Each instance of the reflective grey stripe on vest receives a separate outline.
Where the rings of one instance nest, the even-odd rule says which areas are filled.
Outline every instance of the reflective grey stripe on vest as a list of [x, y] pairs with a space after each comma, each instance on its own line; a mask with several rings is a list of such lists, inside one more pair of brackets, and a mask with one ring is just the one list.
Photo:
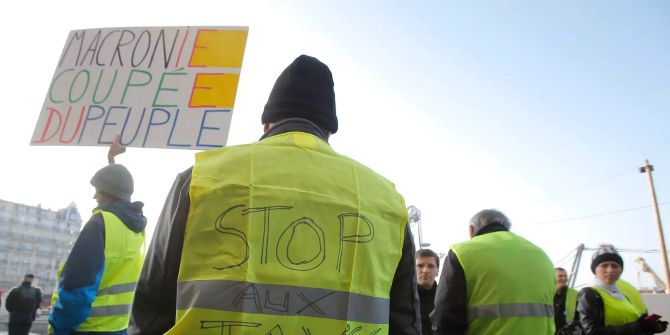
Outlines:
[[215, 280], [204, 280], [202, 281], [178, 282], [177, 309], [202, 308], [233, 312], [250, 313], [289, 316], [307, 316], [379, 324], [389, 324], [389, 300], [387, 299], [352, 293], [323, 289], [284, 285], [258, 284], [237, 281]]
[[131, 305], [130, 304], [126, 305], [120, 305], [100, 306], [96, 306], [92, 307], [88, 317], [99, 317], [103, 316], [122, 315], [126, 315], [130, 313], [130, 309]]
[[516, 304], [505, 304], [485, 305], [474, 307], [468, 309], [468, 322], [479, 318], [490, 318], [513, 317], [553, 317], [554, 313], [553, 305], [537, 303], [520, 303]]
[[97, 296], [112, 294], [117, 294], [121, 293], [132, 292], [135, 290], [137, 283], [127, 283], [125, 284], [121, 284], [113, 285], [97, 291]]

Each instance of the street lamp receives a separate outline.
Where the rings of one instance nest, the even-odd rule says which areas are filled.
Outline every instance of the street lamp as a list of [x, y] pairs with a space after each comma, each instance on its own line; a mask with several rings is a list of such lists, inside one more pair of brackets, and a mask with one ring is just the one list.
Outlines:
[[[419, 244], [419, 249], [423, 249], [424, 245], [422, 241], [421, 215], [421, 214], [420, 210], [415, 206], [411, 205], [408, 208], [409, 223], [412, 224], [416, 224], [417, 228]], [[426, 244], [429, 245], [431, 244]]]

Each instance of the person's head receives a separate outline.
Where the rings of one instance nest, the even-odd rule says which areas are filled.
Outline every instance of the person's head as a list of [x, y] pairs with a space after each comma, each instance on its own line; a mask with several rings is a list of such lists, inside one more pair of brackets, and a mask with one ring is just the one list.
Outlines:
[[568, 276], [567, 272], [564, 268], [560, 267], [556, 267], [555, 269], [556, 283], [556, 289], [557, 291], [567, 286]]
[[421, 249], [416, 252], [417, 285], [425, 289], [430, 289], [434, 285], [435, 281], [439, 268], [439, 256], [433, 251], [429, 249]]
[[471, 238], [477, 235], [483, 228], [494, 225], [498, 225], [502, 227], [508, 231], [511, 227], [511, 223], [507, 217], [501, 212], [497, 210], [493, 209], [486, 209], [481, 211], [474, 215], [470, 221], [470, 226], [469, 226]]
[[268, 131], [272, 124], [291, 118], [299, 118], [308, 120], [314, 123], [321, 129], [325, 136], [336, 133], [338, 129], [333, 78], [328, 66], [313, 57], [301, 55], [292, 62], [281, 74], [277, 79], [271, 92], [262, 114], [261, 120], [264, 126], [264, 131]]
[[598, 280], [605, 284], [610, 285], [614, 284], [620, 277], [622, 273], [624, 264], [623, 260], [612, 244], [601, 244], [599, 248], [594, 253], [592, 257], [591, 268], [592, 271]]
[[22, 282], [22, 284], [29, 285], [31, 285], [34, 279], [34, 275], [32, 274], [26, 274], [23, 279]]
[[92, 178], [90, 182], [95, 188], [96, 191], [94, 197], [100, 205], [119, 200], [123, 200], [130, 201], [134, 188], [134, 184], [132, 176], [128, 170], [123, 165], [117, 164], [110, 164], [98, 170]]

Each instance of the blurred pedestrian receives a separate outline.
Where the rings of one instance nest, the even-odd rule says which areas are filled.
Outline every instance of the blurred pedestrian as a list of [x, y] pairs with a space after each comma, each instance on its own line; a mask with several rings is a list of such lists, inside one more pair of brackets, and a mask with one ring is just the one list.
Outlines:
[[21, 285], [12, 289], [9, 293], [6, 300], [5, 305], [9, 313], [9, 322], [8, 327], [9, 335], [27, 335], [35, 319], [37, 310], [39, 307], [42, 299], [40, 289], [31, 286], [34, 278], [34, 274], [26, 274], [23, 279]]

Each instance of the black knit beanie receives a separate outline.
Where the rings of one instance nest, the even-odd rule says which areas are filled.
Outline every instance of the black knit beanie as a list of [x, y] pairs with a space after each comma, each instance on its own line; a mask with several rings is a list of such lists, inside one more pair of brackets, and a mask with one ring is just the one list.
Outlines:
[[336, 133], [338, 129], [338, 122], [336, 110], [333, 78], [328, 66], [313, 57], [301, 55], [292, 62], [281, 74], [276, 81], [262, 115], [262, 124], [273, 123], [286, 119], [295, 117], [307, 119], [315, 123], [325, 130], [331, 133]]
[[619, 264], [623, 270], [624, 265], [622, 257], [621, 257], [613, 246], [609, 244], [604, 244], [599, 247], [599, 249], [595, 251], [592, 257], [591, 270], [595, 275], [595, 270], [598, 265], [603, 262], [608, 261], [613, 261]]

